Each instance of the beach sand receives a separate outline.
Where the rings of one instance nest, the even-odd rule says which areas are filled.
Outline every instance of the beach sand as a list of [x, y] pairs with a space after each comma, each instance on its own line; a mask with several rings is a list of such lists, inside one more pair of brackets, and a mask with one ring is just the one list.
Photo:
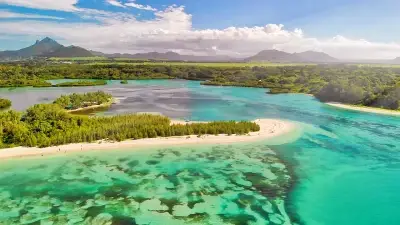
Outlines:
[[331, 102], [332, 103], [326, 103], [327, 105], [344, 109], [356, 111], [372, 113], [388, 115], [400, 116], [400, 111], [390, 110], [377, 108], [369, 107], [356, 106], [343, 104], [339, 103], [335, 103]]
[[74, 109], [72, 110], [67, 110], [67, 112], [72, 113], [70, 112], [75, 112], [88, 110], [93, 109], [104, 107], [108, 107], [112, 105], [112, 104], [116, 104], [119, 103], [119, 100], [113, 98], [113, 99], [108, 102], [98, 105], [86, 106], [88, 107]]
[[[274, 119], [258, 119], [253, 121], [260, 125], [260, 131], [256, 132], [252, 132], [246, 135], [230, 135], [232, 136], [224, 135], [206, 135], [199, 137], [193, 135], [189, 136], [152, 138], [135, 140], [129, 140], [118, 142], [99, 141], [92, 143], [82, 143], [72, 144], [42, 148], [18, 147], [6, 149], [0, 149], [0, 159], [14, 158], [18, 158], [32, 156], [42, 156], [56, 154], [67, 154], [73, 152], [77, 152], [95, 150], [126, 149], [160, 146], [164, 147], [169, 146], [200, 144], [224, 144], [246, 142], [250, 142], [271, 139], [290, 133], [297, 129], [294, 123], [286, 121]], [[185, 124], [185, 121], [172, 120], [171, 124]]]

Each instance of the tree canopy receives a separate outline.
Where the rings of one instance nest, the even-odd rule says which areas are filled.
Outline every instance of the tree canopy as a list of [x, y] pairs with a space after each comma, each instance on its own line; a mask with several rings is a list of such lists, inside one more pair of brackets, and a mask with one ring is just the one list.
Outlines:
[[74, 93], [70, 95], [63, 95], [55, 100], [53, 103], [56, 104], [65, 109], [70, 110], [96, 105], [101, 105], [105, 103], [108, 103], [112, 101], [112, 95], [109, 94], [102, 91], [96, 91], [98, 92], [93, 92], [81, 94]]
[[256, 123], [243, 121], [239, 122], [231, 121], [222, 121], [207, 123], [198, 123], [182, 125], [171, 125], [169, 118], [157, 115], [139, 114], [135, 114], [100, 117], [77, 116], [69, 113], [60, 106], [56, 104], [39, 104], [31, 107], [22, 113], [11, 110], [4, 112], [0, 112], [0, 147], [27, 146], [33, 147], [36, 146], [43, 147], [60, 145], [72, 143], [92, 142], [98, 140], [111, 140], [120, 141], [130, 139], [136, 139], [177, 136], [213, 134], [245, 134], [252, 131], [259, 131], [260, 127]]
[[[234, 66], [212, 67], [191, 65], [147, 64], [53, 64], [28, 63], [24, 64], [6, 64], [0, 65], [0, 87], [19, 86], [51, 86], [46, 79], [89, 79], [112, 80], [127, 80], [150, 79], [170, 79], [177, 78], [189, 80], [200, 80], [205, 85], [241, 86], [250, 87], [269, 88], [269, 93], [273, 94], [288, 93], [305, 93], [312, 94], [322, 101], [331, 101], [392, 109], [397, 109], [399, 99], [398, 95], [400, 84], [400, 68], [392, 67], [375, 67], [352, 65], [302, 65], [280, 66]], [[103, 85], [106, 81], [95, 81], [98, 83], [89, 83], [79, 82], [83, 85]], [[72, 82], [64, 85], [73, 86]]]
[[4, 99], [0, 98], [0, 110], [6, 109], [10, 107], [11, 107], [12, 103], [10, 100], [6, 99]]

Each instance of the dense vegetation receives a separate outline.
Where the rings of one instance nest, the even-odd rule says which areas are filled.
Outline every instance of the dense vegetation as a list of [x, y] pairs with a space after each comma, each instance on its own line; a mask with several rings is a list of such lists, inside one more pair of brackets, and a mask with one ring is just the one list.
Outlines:
[[[6, 80], [0, 79], [0, 87], [26, 87], [30, 86], [35, 87], [51, 87], [52, 85], [51, 83], [44, 80], [36, 79], [27, 79], [22, 78], [18, 79], [4, 79]], [[0, 76], [2, 75], [1, 73]]]
[[240, 70], [233, 74], [227, 74], [216, 76], [212, 79], [202, 83], [206, 85], [221, 85], [270, 88], [270, 94], [291, 93], [303, 93], [312, 94], [322, 101], [331, 101], [351, 104], [355, 104], [392, 109], [399, 109], [400, 105], [400, 68], [390, 68], [368, 67], [337, 65], [326, 65], [312, 66], [275, 67], [254, 67], [249, 70]]
[[103, 80], [90, 80], [92, 81], [84, 80], [77, 80], [79, 81], [74, 81], [59, 83], [54, 85], [54, 86], [59, 87], [67, 87], [84, 86], [96, 86], [107, 85], [107, 82]]
[[91, 65], [71, 64], [36, 64], [21, 65], [0, 65], [0, 80], [11, 83], [17, 80], [39, 80], [63, 78], [117, 80], [180, 78], [181, 79], [204, 81], [203, 85], [215, 85], [238, 86], [269, 88], [271, 94], [288, 93], [305, 93], [312, 94], [322, 101], [331, 101], [392, 109], [399, 109], [400, 68], [392, 67], [372, 67], [353, 65], [303, 65], [281, 66], [243, 66], [247, 64], [227, 66], [198, 66], [191, 64], [125, 64], [95, 64]]
[[12, 104], [10, 100], [6, 99], [4, 99], [0, 98], [0, 110], [6, 109], [10, 107], [11, 107]]
[[104, 139], [120, 141], [128, 139], [135, 139], [190, 135], [217, 134], [245, 134], [251, 131], [259, 131], [260, 126], [252, 122], [236, 122], [232, 121], [179, 125], [170, 125], [170, 119], [163, 116], [142, 114], [138, 115], [121, 115], [109, 117], [98, 117], [76, 116], [70, 114], [58, 105], [54, 104], [40, 104], [31, 107], [26, 112], [21, 113], [11, 110], [4, 112], [0, 112], [0, 147], [25, 146], [37, 146], [42, 147], [59, 145], [71, 143], [91, 142]]
[[112, 99], [112, 95], [106, 93], [102, 91], [97, 91], [99, 92], [94, 92], [82, 94], [76, 94], [76, 93], [69, 95], [63, 95], [55, 100], [53, 103], [58, 105], [65, 109], [70, 110], [78, 109], [79, 108], [83, 108], [95, 105], [101, 105], [106, 103], [110, 103]]

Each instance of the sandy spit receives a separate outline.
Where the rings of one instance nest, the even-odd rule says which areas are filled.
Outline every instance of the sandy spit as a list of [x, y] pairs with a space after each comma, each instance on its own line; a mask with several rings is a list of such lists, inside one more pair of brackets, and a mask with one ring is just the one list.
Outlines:
[[[169, 146], [199, 144], [224, 144], [244, 142], [250, 142], [262, 140], [272, 139], [276, 137], [284, 135], [296, 130], [296, 126], [294, 123], [286, 121], [274, 119], [258, 119], [253, 121], [260, 125], [260, 132], [253, 132], [246, 135], [236, 136], [238, 135], [220, 135], [216, 136], [212, 135], [207, 135], [199, 137], [194, 135], [178, 137], [165, 137], [134, 140], [128, 140], [120, 142], [115, 142], [99, 141], [92, 143], [81, 143], [43, 148], [19, 147], [0, 150], [0, 159], [15, 158], [19, 158], [31, 156], [42, 156], [56, 154], [66, 154], [76, 152], [95, 150], [103, 150], [136, 148], [160, 146], [164, 147]], [[185, 121], [172, 120], [172, 124], [185, 124]]]
[[369, 107], [365, 107], [349, 105], [339, 103], [335, 103], [331, 102], [333, 103], [326, 103], [327, 105], [344, 109], [356, 111], [372, 113], [388, 115], [400, 116], [400, 111], [390, 110], [377, 108]]

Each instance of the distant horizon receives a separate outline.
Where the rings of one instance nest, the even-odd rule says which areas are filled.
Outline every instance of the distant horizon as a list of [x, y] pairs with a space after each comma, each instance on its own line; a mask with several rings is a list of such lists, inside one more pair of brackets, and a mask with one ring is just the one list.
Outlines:
[[[94, 53], [94, 52], [105, 54], [106, 57], [113, 57], [110, 55], [128, 55], [133, 56], [139, 54], [146, 54], [155, 53], [162, 54], [173, 53], [177, 54], [181, 56], [185, 56], [208, 57], [220, 57], [221, 61], [229, 61], [229, 57], [232, 60], [244, 60], [248, 58], [256, 55], [265, 51], [269, 51], [274, 50], [278, 52], [282, 52], [287, 53], [287, 52], [276, 49], [265, 49], [261, 50], [255, 54], [250, 56], [244, 56], [238, 57], [240, 56], [216, 55], [205, 55], [185, 54], [181, 54], [172, 50], [164, 51], [157, 51], [139, 52], [135, 53], [119, 52], [111, 52], [111, 53], [92, 50], [90, 49], [84, 49]], [[397, 63], [397, 60], [400, 56], [392, 59], [354, 59], [334, 58], [336, 63], [355, 62], [383, 63]], [[31, 45], [15, 50], [6, 50], [0, 51], [0, 53], [10, 51], [16, 51], [30, 47], [47, 40], [53, 41], [57, 43], [62, 45], [57, 39], [47, 36], [34, 41]], [[290, 54], [294, 55], [296, 54], [300, 54], [309, 52], [314, 53], [318, 53], [330, 55], [321, 51], [306, 50], [308, 51], [289, 53]], [[84, 47], [73, 45], [63, 45], [65, 47], [78, 47], [82, 48]], [[218, 61], [216, 60], [209, 60], [212, 61]], [[94, 54], [93, 56], [99, 56]], [[221, 57], [227, 57], [224, 59]], [[264, 60], [267, 61], [269, 60]]]
[[375, 1], [369, 0], [349, 0], [323, 1], [301, 0], [294, 2], [283, 2], [254, 0], [252, 4], [237, 0], [230, 0], [191, 2], [180, 0], [67, 0], [60, 1], [44, 0], [0, 0], [0, 50], [16, 50], [31, 45], [35, 40], [48, 36], [65, 45], [72, 45], [107, 53], [124, 53], [131, 54], [147, 52], [166, 52], [171, 51], [186, 55], [225, 55], [236, 58], [248, 57], [263, 50], [274, 49], [290, 53], [310, 51], [323, 52], [339, 59], [354, 60], [389, 60], [400, 57], [400, 30], [397, 25], [400, 18], [396, 9], [400, 8], [400, 2], [392, 0]]

